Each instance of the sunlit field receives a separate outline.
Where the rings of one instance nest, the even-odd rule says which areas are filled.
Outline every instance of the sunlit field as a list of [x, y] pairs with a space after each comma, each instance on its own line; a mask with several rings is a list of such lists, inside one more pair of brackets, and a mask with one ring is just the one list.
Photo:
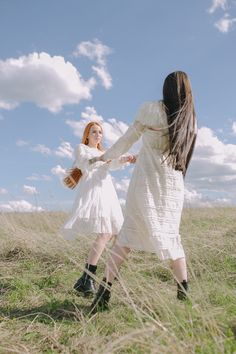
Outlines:
[[[206, 209], [185, 209], [181, 227], [182, 240], [186, 250], [189, 273], [189, 300], [183, 303], [176, 299], [176, 286], [168, 263], [162, 263], [152, 254], [133, 252], [121, 271], [120, 279], [114, 282], [109, 311], [93, 315], [89, 314], [90, 299], [79, 297], [73, 292], [73, 285], [81, 273], [89, 247], [89, 240], [79, 239], [68, 243], [60, 238], [58, 231], [66, 217], [65, 213], [12, 213], [0, 215], [0, 353], [143, 353], [205, 353], [236, 353], [236, 208], [210, 208]], [[105, 254], [98, 267], [97, 281], [101, 280], [107, 255]]]

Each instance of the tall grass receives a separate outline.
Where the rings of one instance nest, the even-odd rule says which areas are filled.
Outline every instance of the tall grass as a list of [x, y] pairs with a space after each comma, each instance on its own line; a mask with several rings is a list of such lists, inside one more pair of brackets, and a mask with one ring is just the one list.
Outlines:
[[[121, 271], [119, 280], [113, 284], [110, 311], [90, 316], [89, 311], [90, 299], [77, 297], [72, 290], [73, 284], [81, 274], [91, 240], [80, 238], [76, 241], [66, 242], [59, 235], [58, 231], [66, 217], [65, 213], [0, 214], [0, 353], [146, 353], [236, 353], [236, 208], [210, 208], [208, 209], [185, 209], [182, 222], [181, 233], [187, 256], [190, 286], [189, 298], [187, 302], [176, 301], [176, 286], [169, 264], [160, 262], [155, 255], [138, 252], [133, 252]], [[105, 253], [99, 264], [98, 281], [102, 276], [107, 255]]]

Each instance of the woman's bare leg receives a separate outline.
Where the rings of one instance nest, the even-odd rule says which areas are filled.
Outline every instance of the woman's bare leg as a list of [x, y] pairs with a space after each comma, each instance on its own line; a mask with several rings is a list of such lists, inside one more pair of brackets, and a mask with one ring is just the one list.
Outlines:
[[110, 251], [108, 262], [106, 267], [104, 276], [105, 276], [107, 282], [108, 282], [112, 283], [118, 272], [120, 268], [120, 267], [127, 257], [130, 251], [130, 248], [121, 246], [119, 244], [115, 244]]
[[96, 239], [93, 243], [88, 256], [87, 263], [91, 265], [97, 265], [97, 263], [102, 254], [107, 243], [111, 238], [111, 234], [99, 234]]
[[178, 258], [180, 259], [173, 260], [172, 263], [173, 272], [178, 283], [182, 283], [184, 280], [187, 281], [187, 272], [186, 259], [184, 258]]

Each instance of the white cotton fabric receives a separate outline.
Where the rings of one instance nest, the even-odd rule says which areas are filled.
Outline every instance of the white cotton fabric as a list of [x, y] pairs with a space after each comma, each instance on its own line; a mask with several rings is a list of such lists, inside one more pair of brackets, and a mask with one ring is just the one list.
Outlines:
[[72, 208], [72, 212], [70, 218], [62, 227], [61, 232], [65, 239], [74, 239], [78, 236], [90, 236], [93, 234], [100, 234], [105, 233], [113, 235], [117, 235], [121, 228], [123, 221], [123, 214], [121, 208], [111, 177], [109, 173], [109, 169], [121, 168], [122, 164], [119, 160], [114, 160], [110, 163], [98, 162], [92, 165], [89, 164], [89, 159], [102, 155], [104, 153], [96, 149], [80, 143], [76, 148], [75, 153], [76, 158], [75, 167], [80, 168], [83, 174], [76, 188], [77, 194]]
[[[117, 241], [120, 245], [129, 247], [133, 249], [151, 252], [155, 252], [161, 260], [170, 259], [174, 260], [185, 256], [180, 237], [179, 230], [184, 197], [184, 188], [182, 172], [175, 170], [166, 164], [163, 152], [169, 144], [167, 121], [167, 117], [161, 101], [156, 101], [143, 104], [134, 122], [127, 131], [104, 155], [105, 160], [116, 158], [127, 151], [141, 136], [143, 142], [130, 183], [127, 195], [124, 220], [124, 223], [118, 236]], [[153, 129], [161, 129], [161, 130], [156, 131]]]

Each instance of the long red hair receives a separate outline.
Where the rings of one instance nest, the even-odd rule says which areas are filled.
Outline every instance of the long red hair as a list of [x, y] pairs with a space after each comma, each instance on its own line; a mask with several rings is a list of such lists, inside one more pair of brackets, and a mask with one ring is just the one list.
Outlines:
[[[75, 167], [68, 170], [67, 175], [63, 180], [64, 183], [68, 188], [73, 189], [75, 188], [79, 181], [82, 176], [82, 172], [79, 168]], [[89, 144], [89, 140], [88, 137], [92, 126], [97, 125], [103, 132], [102, 126], [97, 122], [91, 122], [87, 124], [84, 130], [82, 139], [81, 143], [87, 145]], [[101, 143], [100, 143], [97, 145], [97, 149], [101, 151], [103, 151], [103, 147]]]
[[[92, 126], [97, 125], [102, 131], [103, 133], [103, 130], [101, 124], [98, 122], [91, 122], [87, 124], [84, 130], [82, 139], [82, 143], [86, 145], [90, 144], [89, 143], [89, 139], [88, 138], [90, 132], [90, 128], [91, 130]], [[98, 149], [101, 151], [103, 151], [103, 148], [101, 143], [100, 142], [97, 146], [97, 150]]]

